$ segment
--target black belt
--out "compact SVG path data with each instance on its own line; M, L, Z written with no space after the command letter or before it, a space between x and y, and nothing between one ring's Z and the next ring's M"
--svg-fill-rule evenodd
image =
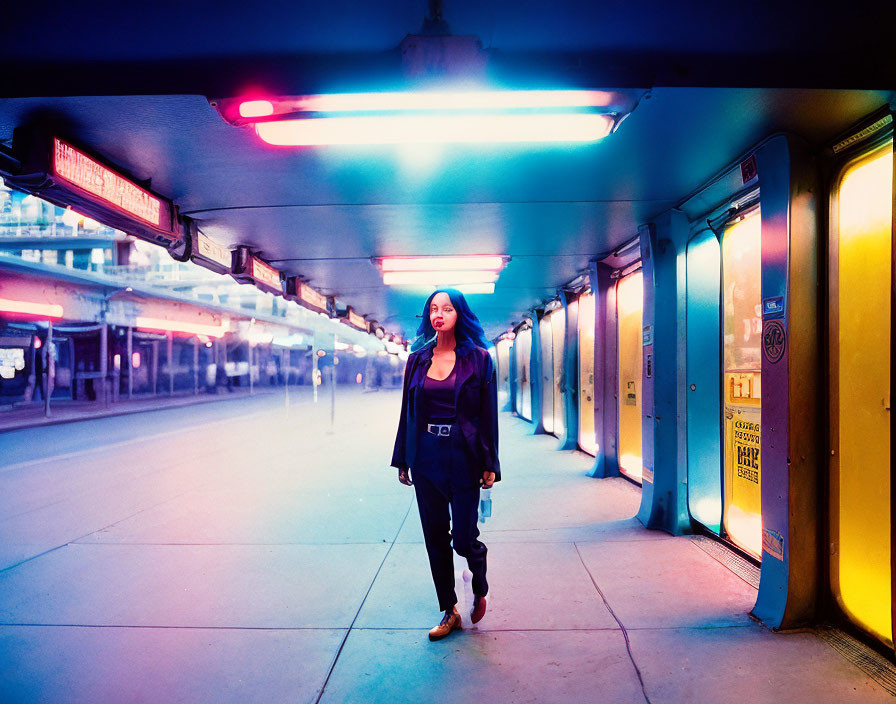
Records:
M435 424L429 423L426 427L427 432L439 436L449 436L453 424Z

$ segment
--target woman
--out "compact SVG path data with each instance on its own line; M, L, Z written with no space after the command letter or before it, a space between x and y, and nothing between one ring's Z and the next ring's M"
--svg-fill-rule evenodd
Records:
M488 586L486 578L486 546L479 540L478 519L479 487L490 488L499 478L496 375L481 325L462 294L454 289L439 289L427 299L418 333L416 349L409 357L405 371L401 415L392 461L401 483L414 486L429 560L440 608L444 613L440 623L429 632L430 640L439 640L462 626L454 585L453 549L467 560L472 576L474 603L469 617L475 624L485 615Z

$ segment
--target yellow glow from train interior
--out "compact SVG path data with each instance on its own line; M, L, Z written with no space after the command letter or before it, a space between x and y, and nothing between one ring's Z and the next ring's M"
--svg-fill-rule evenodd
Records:
M643 277L641 273L635 273L620 280L617 289L617 304L619 308L620 314L639 310L643 308Z
M381 260L381 267L383 272L456 270L499 270L503 269L506 259L499 255L472 255L468 256L442 256L420 257L386 257Z
M838 194L838 229L836 281L832 303L838 311L835 358L832 371L838 382L832 412L837 421L839 451L833 460L834 513L832 571L832 589L847 617L892 647L891 530L891 374L892 356L891 301L893 143L850 164L842 177Z
M762 522L760 513L750 512L745 512L735 504L729 504L725 518L725 528L732 540L737 544L755 556L760 556L762 552Z
M58 304L51 304L22 301L0 298L0 313L7 313L31 315L47 318L62 318L64 314L63 307Z
M387 285L429 285L468 284L493 283L498 279L498 272L492 271L409 271L407 272L383 272L383 282Z
M615 287L617 296L617 401L619 466L621 472L638 482L643 481L642 408L643 348L643 276L639 271L620 279Z
M643 468L642 457L631 454L622 454L619 459L619 466L627 474L633 478L640 480L643 474Z
M762 555L761 482L761 306L761 216L758 208L743 219L727 226L722 239L723 289L724 425L725 441L723 483L723 525L730 540L758 558Z
M457 114L373 115L341 117L307 118L255 123L255 129L261 139L274 146L315 146L345 144L350 145L452 143L582 143L597 141L609 135L614 123L613 117L600 114L574 113L555 114Z

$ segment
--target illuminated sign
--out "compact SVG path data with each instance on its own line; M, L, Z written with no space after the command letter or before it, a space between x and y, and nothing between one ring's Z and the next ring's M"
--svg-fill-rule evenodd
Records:
M161 227L165 224L160 220L162 213L162 201L110 169L107 168L80 151L58 138L54 138L53 155L53 171L56 175L102 199L106 202L156 227Z
M229 273L232 262L232 254L230 250L214 241L196 229L194 237L194 245L192 259L196 262L221 273Z
M280 277L280 272L261 260L250 252L247 246L241 246L232 252L232 277L240 283L253 283L261 289L282 296L283 292Z
M82 215L129 234L169 247L184 240L177 217L177 209L171 201L153 193L96 157L57 136L44 135L24 129L15 129L13 148L22 161L22 177L12 176L6 179L9 184L66 208L70 207ZM44 179L36 179L34 175L43 175Z
M325 312L327 309L327 300L325 296L316 291L308 285L302 282L299 296L302 300L310 305L320 309Z
M356 313L352 309L348 309L347 315L347 319L350 324L362 330L367 331L367 321L363 317Z
M294 276L285 278L285 297L289 300L297 301L307 308L328 314L327 301L327 297L321 294Z
M255 279L256 283L260 283L279 292L281 290L280 281L280 275L278 271L256 258L252 259L252 277Z

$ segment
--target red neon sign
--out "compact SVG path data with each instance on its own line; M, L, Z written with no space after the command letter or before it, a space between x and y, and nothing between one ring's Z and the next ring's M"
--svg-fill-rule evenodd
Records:
M116 207L156 227L166 228L161 219L162 209L162 201L145 190L97 162L62 140L54 137L53 156L53 170L56 175L100 198L108 204Z

